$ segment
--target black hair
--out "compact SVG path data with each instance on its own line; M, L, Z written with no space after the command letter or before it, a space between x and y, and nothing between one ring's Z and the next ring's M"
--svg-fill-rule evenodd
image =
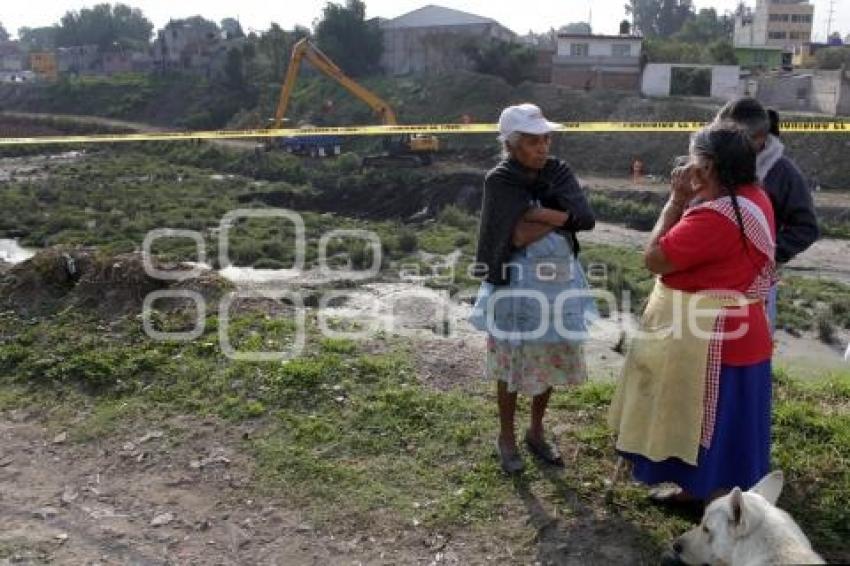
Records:
M769 113L759 101L751 97L741 97L730 101L725 104L718 113L716 117L716 122L727 121L732 121L745 129L749 136L754 136L763 135L771 132L771 121Z
M769 133L777 137L781 136L780 135L780 128L779 124L780 118L778 112L772 108L768 108L767 112L769 120Z
M741 234L746 246L743 220L737 197L739 187L756 182L756 152L746 132L734 122L718 122L702 128L692 135L690 146L692 154L707 158L713 163L716 174L721 185L731 200Z

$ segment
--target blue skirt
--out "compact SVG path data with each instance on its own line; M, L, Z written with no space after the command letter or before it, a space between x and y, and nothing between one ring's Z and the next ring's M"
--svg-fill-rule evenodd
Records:
M633 463L633 475L637 480L649 485L670 482L677 484L691 495L705 500L717 489L731 489L737 486L745 490L753 486L770 470L771 380L771 361L767 360L757 364L746 366L721 366L715 425L711 446L707 449L700 447L696 466L689 465L677 458L672 458L659 462L654 462L640 455L620 452L622 456Z

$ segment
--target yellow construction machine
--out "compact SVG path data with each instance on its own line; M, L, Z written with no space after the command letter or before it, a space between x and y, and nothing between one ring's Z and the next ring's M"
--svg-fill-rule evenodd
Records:
M289 103L299 71L302 60L306 59L320 71L337 82L352 94L370 107L385 125L398 125L397 117L394 111L387 102L349 77L326 55L305 37L296 43L293 49L284 82L283 82L273 124L274 128L282 128ZM439 150L440 144L438 137L427 135L408 134L399 136L388 136L384 141L384 154L365 157L362 165L427 165L431 163L433 154ZM291 151L295 148L297 153L325 155L333 146L338 154L339 143L335 140L322 140L318 137L308 137L285 140L283 145Z

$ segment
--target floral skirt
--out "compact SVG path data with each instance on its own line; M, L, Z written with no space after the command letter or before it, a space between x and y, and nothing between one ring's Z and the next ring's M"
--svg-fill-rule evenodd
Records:
M486 375L489 379L505 382L509 392L516 392L532 396L542 394L552 386L578 385L587 379L587 371L582 343L575 342L556 342L552 343L538 342L520 343L515 345L502 341L495 340L492 336L487 336Z

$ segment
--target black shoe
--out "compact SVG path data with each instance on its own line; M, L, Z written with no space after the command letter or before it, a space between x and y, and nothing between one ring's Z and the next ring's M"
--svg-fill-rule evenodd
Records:
M540 444L531 440L528 431L526 431L525 438L525 443L531 453L540 460L550 465L563 467L564 463L561 455L556 445L544 439Z

